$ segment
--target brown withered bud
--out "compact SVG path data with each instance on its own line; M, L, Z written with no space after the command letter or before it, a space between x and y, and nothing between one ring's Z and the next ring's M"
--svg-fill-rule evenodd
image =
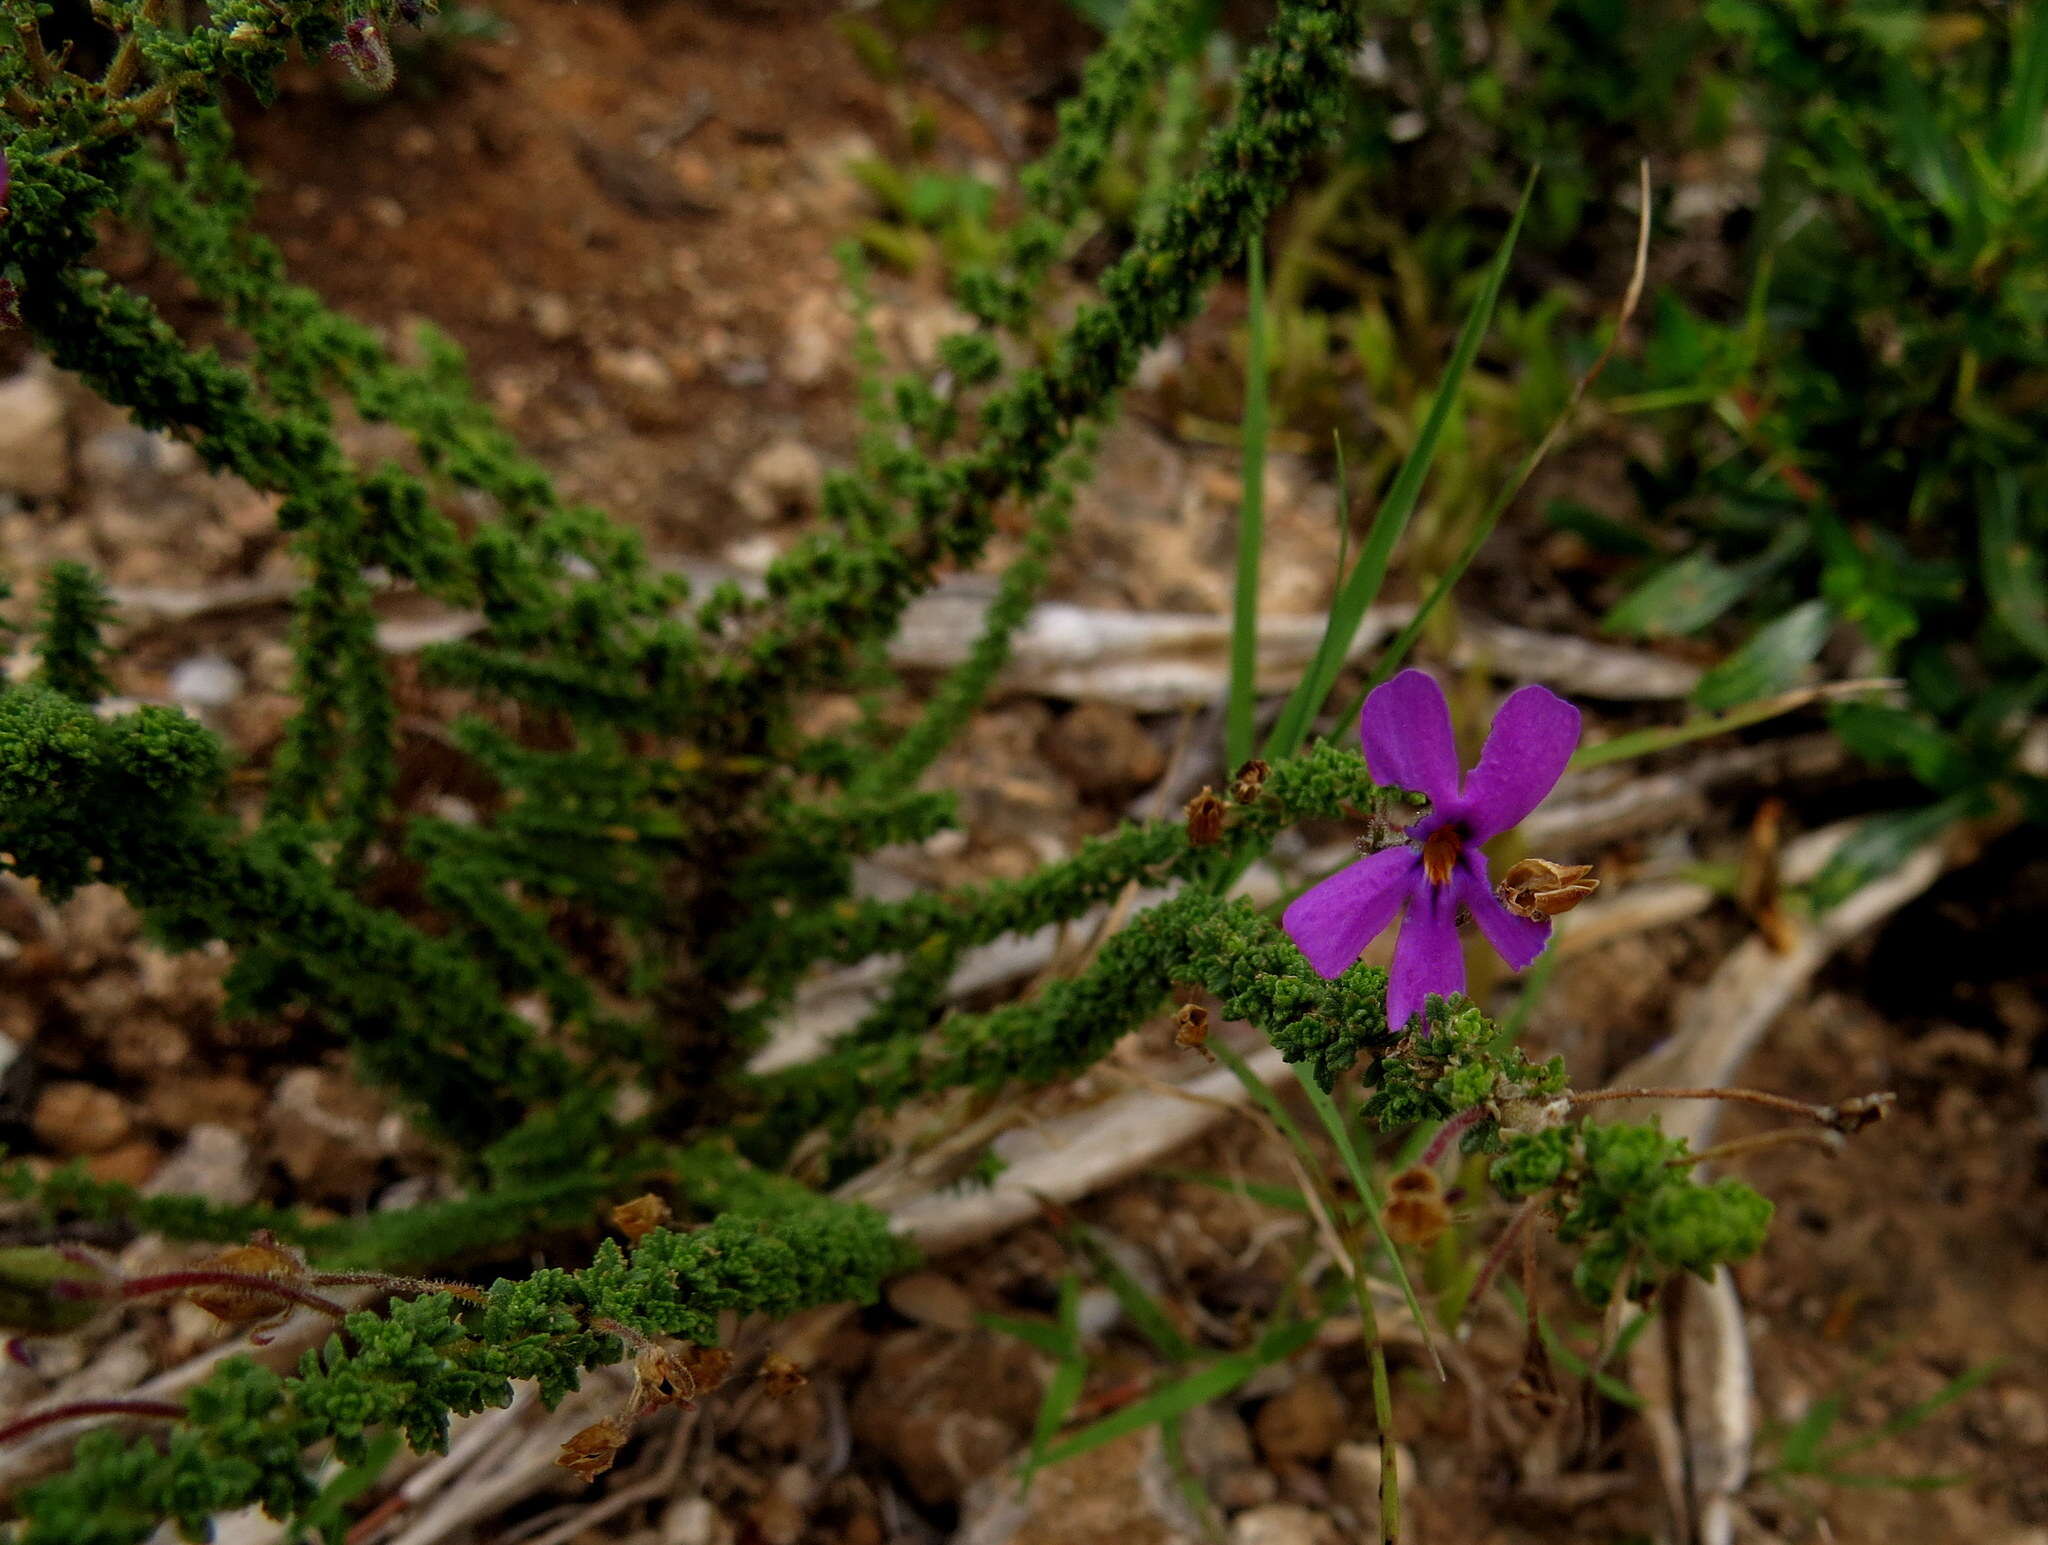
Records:
M1853 1135L1866 1127L1887 1117L1898 1096L1890 1091L1852 1097L1825 1109L1825 1124L1835 1131L1847 1135Z
M1225 802L1210 787L1206 786L1188 801L1185 811L1189 844L1193 847L1212 846L1221 839L1227 808Z
M1432 1245L1450 1225L1450 1212L1439 1177L1432 1168L1414 1166L1392 1177L1383 1217L1389 1236L1399 1244L1421 1247Z
M781 1353L769 1353L764 1359L759 1374L760 1383L771 1397L783 1398L793 1394L809 1382L804 1369L792 1359Z
M1205 1050L1209 1034L1209 1015L1206 1008L1197 1003L1187 1003L1180 1006L1175 1016L1175 1045L1188 1049Z
M701 1397L719 1388L730 1375L734 1360L731 1351L721 1347L691 1347L685 1349L683 1364L693 1384L696 1396Z
M271 1230L257 1230L248 1244L230 1247L201 1263L201 1269L234 1272L271 1279L294 1286L305 1284L309 1274L303 1258L280 1242ZM291 1307L286 1301L255 1288L221 1284L194 1288L187 1293L189 1300L227 1325L246 1325L273 1318Z
M626 1237L629 1246L637 1246L648 1233L667 1224L671 1219L671 1212L666 1202L651 1192L614 1208L611 1215L612 1224Z
M620 1417L608 1417L581 1430L563 1443L555 1463L579 1476L588 1484L613 1467L618 1452L630 1435L630 1423Z
M1569 911L1597 890L1600 881L1591 877L1591 865L1566 866L1534 858L1522 860L1511 867L1497 885L1497 896L1510 912L1533 921L1543 921Z
M672 1405L692 1409L695 1399L723 1380L724 1368L714 1365L708 1370L703 1360L708 1354L723 1358L729 1367L730 1356L715 1348L710 1353L694 1347L666 1347L649 1342L641 1348L634 1360L635 1383L629 1407L635 1414ZM715 1372L716 1376L707 1378L707 1372Z
M1251 804L1258 799L1271 770L1269 764L1261 759L1253 759L1248 761L1237 770L1231 788L1232 797L1238 804Z

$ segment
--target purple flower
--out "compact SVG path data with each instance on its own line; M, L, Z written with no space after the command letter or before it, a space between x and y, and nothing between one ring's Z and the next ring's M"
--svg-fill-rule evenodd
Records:
M1427 673L1409 668L1372 691L1363 708L1361 735L1370 772L1381 783L1424 793L1432 803L1429 812L1408 829L1406 844L1369 855L1300 895L1284 914L1284 928L1318 973L1329 979L1341 974L1407 908L1389 982L1388 1025L1398 1032L1424 1007L1428 996L1462 993L1466 981L1457 928L1461 905L1512 970L1525 969L1549 941L1549 924L1510 913L1492 890L1481 843L1517 825L1546 797L1565 769L1580 736L1579 710L1541 686L1526 686L1509 697L1498 712L1479 761L1462 784L1449 714L1442 691Z

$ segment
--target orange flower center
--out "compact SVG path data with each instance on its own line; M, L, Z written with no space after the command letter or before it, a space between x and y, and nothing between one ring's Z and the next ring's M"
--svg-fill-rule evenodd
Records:
M1425 875L1430 884L1441 885L1448 882L1463 845L1463 835L1456 825L1448 823L1434 830L1425 841L1422 850L1422 859Z

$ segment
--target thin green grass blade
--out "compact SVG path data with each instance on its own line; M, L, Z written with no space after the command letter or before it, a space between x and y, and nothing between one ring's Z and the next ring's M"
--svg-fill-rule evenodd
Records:
M1262 239L1255 239L1249 246L1249 330L1242 443L1242 491L1239 517L1231 653L1231 671L1226 721L1227 767L1234 770L1251 758L1255 728L1258 606L1258 593L1263 537L1263 477L1269 431L1265 277Z
M1298 1193L1286 1187L1239 1180L1233 1177L1195 1171L1159 1171L1164 1178L1201 1185L1218 1191L1240 1196L1268 1207L1305 1214L1310 1211L1308 1204Z
M1333 442L1336 476L1336 507L1339 543L1335 570L1340 579L1347 571L1351 538L1349 484L1347 467L1341 431L1333 430Z
M1025 1319L988 1312L976 1314L976 1321L984 1327L1021 1341L1057 1361L1078 1356L1078 1350L1065 1328L1055 1323L1034 1319Z
M1842 1461L1884 1442L1912 1431L1942 1409L1967 1395L1993 1377L2004 1365L2002 1359L1994 1359L1965 1370L1931 1396L1908 1407L1869 1433L1847 1442L1827 1447L1817 1457L1817 1464L1824 1473Z
M1037 1470L1050 1461L1048 1446L1069 1417L1084 1388L1089 1368L1078 1331L1079 1278L1071 1273L1062 1281L1058 1317L1060 1331L1070 1351L1057 1362L1041 1400L1022 1477L1026 1485Z
M1816 702L1895 688L1902 684L1894 679L1873 679L1796 690L1715 714L1698 716L1680 725L1632 732L1579 750L1568 765L1572 771L1581 771L1667 750L1760 723Z
M1394 550L1412 514L1446 426L1461 397L1462 384L1491 320L1535 185L1532 172L1507 233L1456 342L1452 356L1417 439L1375 515L1360 556L1334 602L1315 661L1289 698L1263 752L1268 760L1290 755L1300 746L1315 715L1327 699L1367 609L1377 597Z
M1299 1126L1274 1094L1234 1049L1220 1040L1212 1038L1207 1047L1238 1079L1252 1099L1273 1122L1294 1149L1308 1175L1318 1173L1319 1161Z
M1361 1199L1370 1224L1378 1238L1441 1381L1447 1377L1435 1339L1434 1329L1419 1300L1401 1255L1384 1224L1382 1199L1370 1170L1356 1146L1348 1126L1331 1095L1322 1089L1302 1064L1294 1064L1295 1074L1331 1137Z
M1263 1368L1285 1360L1310 1342L1317 1328L1313 1321L1284 1325L1266 1333L1253 1348L1224 1357L1099 1420L1045 1451L1039 1458L1042 1465L1057 1464L1100 1447L1130 1433L1184 1414L1229 1392Z
M1339 642L1334 622L1336 607L1334 603L1307 672L1284 708L1280 723L1276 723L1276 732L1292 711L1296 697L1302 694L1308 682L1327 674L1334 678L1335 670L1341 667L1343 654L1348 653L1349 641ZM1332 431L1336 447L1340 527L1340 546L1336 570L1337 577L1336 594L1341 597L1348 583L1350 535L1349 485L1340 433ZM1272 756L1273 744L1270 740L1265 750L1268 757ZM1326 663L1336 656L1335 664L1326 671Z
M1079 1251L1111 1290L1133 1325L1163 1357L1174 1363L1186 1363L1195 1351L1168 1314L1162 1304L1124 1268L1096 1231L1076 1221L1066 1233L1070 1244Z

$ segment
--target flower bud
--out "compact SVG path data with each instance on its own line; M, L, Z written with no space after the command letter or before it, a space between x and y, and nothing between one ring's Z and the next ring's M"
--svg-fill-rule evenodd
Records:
M111 1283L111 1274L88 1257L60 1246L0 1247L0 1330L29 1335L61 1335L87 1324L104 1309L107 1294L101 1290Z
M1510 912L1533 921L1543 921L1569 911L1597 889L1600 881L1591 877L1591 865L1563 866L1544 859L1523 859L1509 869L1495 888L1498 898Z
M232 1272L298 1285L308 1277L303 1258L279 1243L269 1230L258 1231L248 1244L228 1248L202 1263L203 1270ZM228 1325L248 1324L270 1319L289 1308L289 1303L254 1286L212 1285L192 1289L186 1294L190 1301Z
M1392 1177L1383 1217L1389 1237L1400 1244L1424 1247L1434 1243L1450 1225L1450 1214L1439 1177L1433 1169L1417 1165Z
M395 79L395 64L388 44L374 19L366 16L352 19L345 24L343 38L329 47L329 57L345 65L358 84L373 92L389 90Z

